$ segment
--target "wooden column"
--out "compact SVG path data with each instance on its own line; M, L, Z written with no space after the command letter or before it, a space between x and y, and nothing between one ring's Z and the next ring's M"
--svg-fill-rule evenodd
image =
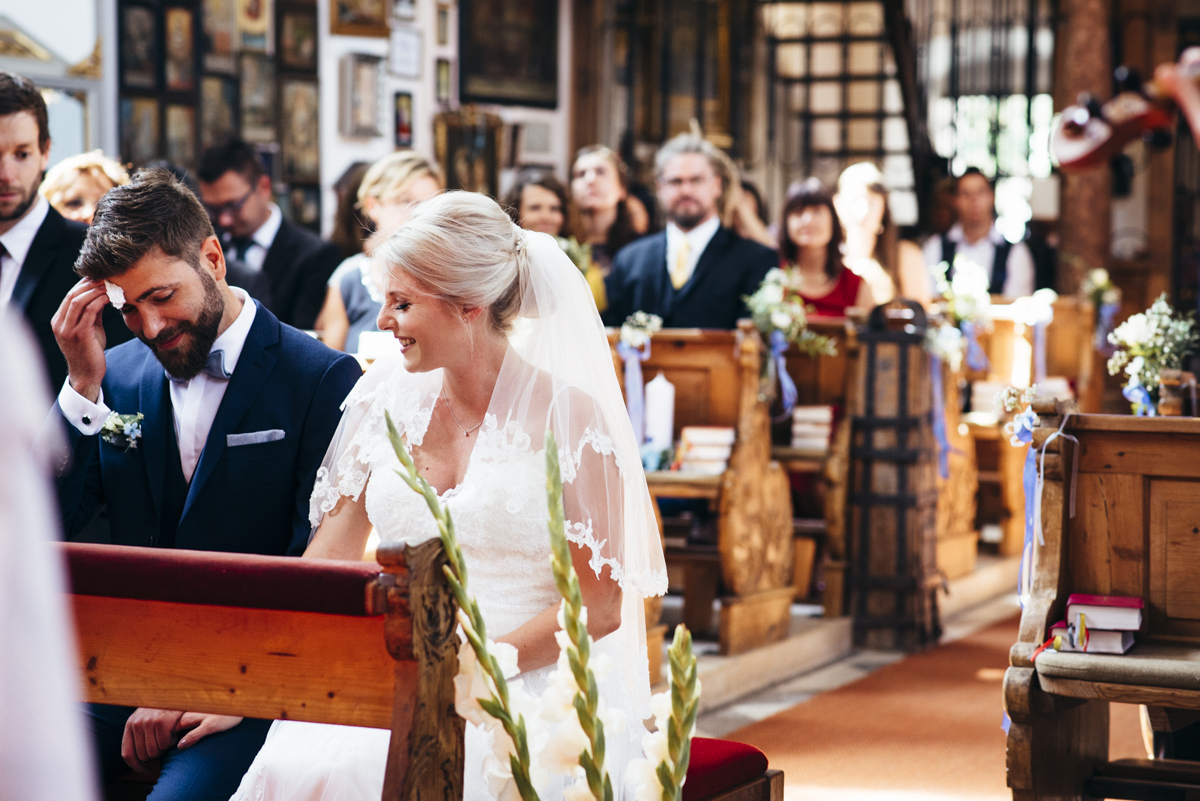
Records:
M1108 266L1111 234L1111 172L1105 168L1063 176L1060 204L1061 247L1058 291L1075 294L1087 269ZM1109 0L1062 0L1056 46L1056 109L1061 109L1073 103L1080 92L1091 92L1103 101L1111 95L1112 81L1109 28L1111 10Z

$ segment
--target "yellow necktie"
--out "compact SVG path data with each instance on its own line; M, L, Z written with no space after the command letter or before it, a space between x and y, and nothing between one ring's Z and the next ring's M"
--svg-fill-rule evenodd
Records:
M685 238L680 241L675 261L670 273L671 280L674 288L679 291L689 278L688 265L688 258L690 250L690 245L687 239Z

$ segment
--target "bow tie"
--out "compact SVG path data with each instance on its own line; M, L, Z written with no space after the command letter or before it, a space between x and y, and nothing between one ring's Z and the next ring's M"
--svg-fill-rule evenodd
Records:
M233 374L226 369L224 361L224 351L220 349L211 350L201 372L215 378L228 380ZM190 379L183 379L172 376L168 371L166 375L172 382L179 383L185 383Z

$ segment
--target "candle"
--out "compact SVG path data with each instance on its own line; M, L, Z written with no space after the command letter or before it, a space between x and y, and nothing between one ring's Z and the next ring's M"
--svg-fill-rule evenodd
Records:
M668 450L673 444L673 429L675 405L675 387L661 371L656 377L645 385L645 430L647 443L660 450Z

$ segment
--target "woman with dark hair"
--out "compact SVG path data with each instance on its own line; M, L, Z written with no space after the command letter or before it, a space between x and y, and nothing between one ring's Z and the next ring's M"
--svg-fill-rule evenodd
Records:
M870 288L861 277L846 267L841 252L844 234L833 205L832 194L817 178L810 178L802 183L788 198L781 217L779 248L781 260L805 304L821 315L842 316L849 307L869 307L873 305Z
M373 222L365 215L359 213L358 202L358 190L371 162L358 161L351 164L334 183L334 188L338 201L334 216L333 229L329 238L342 252L345 259L363 252L365 242L373 231Z
M581 149L576 155L571 170L571 193L580 223L573 228L578 231L581 244L590 246L592 267L585 271L598 308L603 313L607 308L607 297L603 280L609 273L613 259L619 250L640 236L635 227L627 201L629 194L629 178L627 166L617 153L602 145L592 145Z
M528 170L520 173L512 187L503 200L505 209L514 223L528 230L549 234L555 237L566 236L568 201L566 187L551 174L536 170Z

